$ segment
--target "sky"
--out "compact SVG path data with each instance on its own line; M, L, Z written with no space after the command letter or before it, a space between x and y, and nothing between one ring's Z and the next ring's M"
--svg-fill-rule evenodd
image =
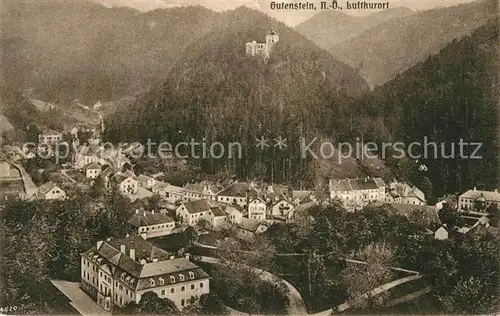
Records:
M271 0L93 0L109 7L118 6L124 6L133 8L138 10L144 12L160 8L167 8L179 6L198 5L202 5L210 9L217 11L230 10L242 5L244 5L254 9L258 9L275 18L293 27L311 16L318 11L270 11L269 6ZM472 0L377 0L380 1L389 1L392 8L400 6L404 6L414 10L425 10L437 7L451 6L456 5L461 3L472 2ZM362 15L367 14L367 11L348 11L354 15ZM284 2L299 2L299 0L288 0ZM314 2L319 3L320 0L308 0ZM345 0L339 0L340 3ZM281 0L275 2L282 2ZM355 0L350 1L355 2Z

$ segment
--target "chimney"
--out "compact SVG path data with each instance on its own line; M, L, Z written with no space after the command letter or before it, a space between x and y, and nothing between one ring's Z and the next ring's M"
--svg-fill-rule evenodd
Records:
M498 193L498 189L495 189L494 192L497 193Z
M153 210L152 209L151 214L154 214L155 211Z
M96 244L97 248L98 249L99 249L103 243L103 241L97 241L97 246Z
M146 236L148 236L144 233L139 235L145 240L147 239Z
M135 211L136 214L139 214L139 210L137 208Z
M153 257L152 262L158 262L158 258L154 258Z
M139 263L142 265L144 265L148 262L144 259L140 259Z
M130 258L135 261L135 249L130 249Z
M477 191L475 186L473 189L474 193L475 192Z
M168 258L171 260L175 259L175 257L176 256L172 255Z
M120 252L124 254L126 253L126 246L124 245L120 245Z
M184 256L187 260L190 260L190 254L189 253L185 253Z
M146 212L144 210L143 215L144 216L146 216Z
M126 237L127 238L131 237L130 236L127 232Z

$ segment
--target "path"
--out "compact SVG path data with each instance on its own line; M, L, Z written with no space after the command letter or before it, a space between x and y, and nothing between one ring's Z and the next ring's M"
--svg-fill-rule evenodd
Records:
M415 299L420 297L430 292L431 291L431 287L427 287L423 289L412 293L410 293L404 296L390 301L387 306L390 307L395 306L399 304L414 300Z
M306 308L305 304L301 296L299 291L292 285L288 282L277 276L267 271L257 268L251 268L254 272L258 273L261 279L269 281L282 281L287 287L289 291L289 297L290 301L289 312L290 315L304 315L308 314ZM213 264L221 264L220 259L211 257L201 256L200 261ZM236 313L248 315L248 314L232 309L230 310Z
M290 295L290 313L294 315L303 315L307 314L317 316L327 316L332 313L333 309L331 309L321 312L313 314L309 314L306 309L304 302L299 291L292 285L278 276L272 274L266 271L264 271L258 268L252 268L266 278L280 280L288 287ZM401 271L408 273L415 274L410 276L401 278L382 285L363 295L361 297L366 298L376 296L393 288L408 282L417 280L423 277L418 271L409 270L395 267L390 267L394 270ZM399 299L407 301L418 297L426 293L427 289L411 293ZM339 313L352 307L351 302L347 301L336 308ZM219 259L211 257L205 257L201 256L202 260L209 260L203 262L214 263L220 263ZM212 249L219 249L216 247L202 244L196 241L195 245L203 248ZM343 258L344 261L360 264L368 264L366 262Z
M60 173L72 182L74 183L78 183L77 181L72 178L67 174L67 170L63 169L64 170L60 170Z
M38 192L38 188L34 183L31 177L26 171L23 166L17 164L10 160L9 161L13 166L19 170L24 185L24 189L26 194L26 199L30 200L28 199L36 198L37 192Z
M70 299L70 303L80 314L84 316L103 315L112 315L108 312L99 307L96 302L80 289L80 284L77 282L72 282L61 280L51 280L51 283L61 291L64 295Z

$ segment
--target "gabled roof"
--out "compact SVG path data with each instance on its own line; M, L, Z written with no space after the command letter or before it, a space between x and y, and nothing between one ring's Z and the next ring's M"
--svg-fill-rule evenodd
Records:
M111 167L108 167L108 168L104 170L101 174L102 177L106 177L111 175L112 173L113 172Z
M305 203L297 206L294 208L295 212L303 212L307 211L312 208L317 206L319 205L315 202L308 202L310 203Z
M86 170L97 170L95 169L101 170L102 168L99 164L95 163L90 163L84 166L85 171Z
M130 219L129 218L129 223L136 227L141 227L162 224L175 222L169 216L163 213L144 211L145 212L136 211L136 213L132 215Z
M194 193L198 194L202 194L204 189L204 186L200 184L193 184L189 183L185 185L184 190L186 192Z
M95 262L112 273L129 287L138 290L163 286L176 283L189 282L193 280L205 279L210 277L203 270L196 265L185 258L169 258L173 255L155 246L138 236L133 236L122 239L110 240L101 243L98 248L94 247L81 254L86 258ZM135 261L130 256L130 250L135 249ZM121 246L124 246L124 253L121 252Z
M212 205L209 200L203 199L199 199L201 200L196 200L183 203L184 206L190 214L193 214L208 211L212 206Z
M419 199L420 201L425 202L425 195L421 190L416 187L413 187L408 193L408 197L415 197Z
M496 201L500 202L500 194L497 189L497 191L487 191L471 189L459 196L459 198L476 199L482 196L487 200L490 201Z
M335 180L337 179L330 179L330 190L337 191L346 191L367 190L371 190L380 188L385 186L385 182L380 178L368 178L345 179Z
M184 188L168 184L167 188L166 186L166 191L173 194L182 194L184 192Z
M231 214L234 210L235 211L239 212L243 214L244 213L244 209L240 206L236 204L229 205L225 204L224 209L224 210L227 214Z
M238 227L242 228L241 229L255 233L256 230L262 225L264 225L262 221L251 219L246 218L242 218L242 220L240 224L238 224Z
M211 207L210 209L212 213L215 217L225 217L226 215L225 211L223 210L222 206L213 206L215 207Z
M140 182L147 183L148 181L154 179L146 175L142 175L142 174L138 176L137 179Z
M130 178L136 181L132 176L124 174L125 173L118 172L111 178L112 180L113 181L117 183L121 183L126 180Z
M277 200L274 200L272 201L272 205L273 207L283 202L287 203L288 204L292 207L293 207L293 204L285 199L281 199Z
M49 129L44 131L40 134L42 135L45 136L60 136L63 134L60 132L56 131Z
M169 186L169 184L164 182L156 181L153 186L154 187L161 189L167 189Z
M44 195L45 195L54 188L58 187L57 186L53 181L49 181L38 188L38 192Z
M266 202L263 198L259 197L254 197L249 199L249 203L251 203L255 201L256 201L266 204Z
M245 197L254 198L258 196L258 195L255 189L250 186L246 183L240 182L235 182L225 189L218 194L219 196L232 197Z

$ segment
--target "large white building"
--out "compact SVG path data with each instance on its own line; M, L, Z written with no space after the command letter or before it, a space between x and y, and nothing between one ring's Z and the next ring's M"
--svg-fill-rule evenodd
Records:
M459 196L458 203L458 207L459 211L469 211L484 212L491 207L496 208L500 208L500 194L497 189L490 191L478 190L474 187L473 189L467 191Z
M63 190L52 181L50 181L46 183L39 187L38 192L38 197L39 199L48 200L62 200L66 198L66 194L64 190Z
M175 227L175 221L166 214L158 212L152 211L142 211L136 210L136 211L129 220L129 224L131 224L136 230L137 234L143 235L147 238L150 238L163 236L170 235L173 231Z
M247 207L249 200L254 199L258 197L258 193L252 186L247 183L243 182L234 182L228 187L222 191L217 194L217 201L222 202L228 204L236 204L242 207Z
M212 223L212 219L214 216L211 210L211 208L218 206L217 202L204 199L199 200L195 200L183 203L176 210L176 214L177 218L181 223L186 224L190 226L196 226L200 219L204 219Z
M161 249L154 246L139 236L133 236L121 239L109 239L105 241L98 241L96 246L81 254L81 285L83 290L96 300L101 307L106 310L111 310L115 307L122 307L129 302L139 303L143 294L151 291L156 293L161 298L167 298L171 300L181 309L187 304L191 298L200 296L209 293L209 276L199 267L185 258L177 258L173 255Z
M58 143L62 141L63 137L62 133L52 130L48 130L38 135L38 140L39 144L44 144L49 145Z
M357 210L361 209L370 203L379 202L384 202L386 195L385 188L386 190L386 183L380 178L368 178L345 179L337 180L331 179L329 184L330 192L330 196L332 199L339 198L343 203L345 208L349 210Z

